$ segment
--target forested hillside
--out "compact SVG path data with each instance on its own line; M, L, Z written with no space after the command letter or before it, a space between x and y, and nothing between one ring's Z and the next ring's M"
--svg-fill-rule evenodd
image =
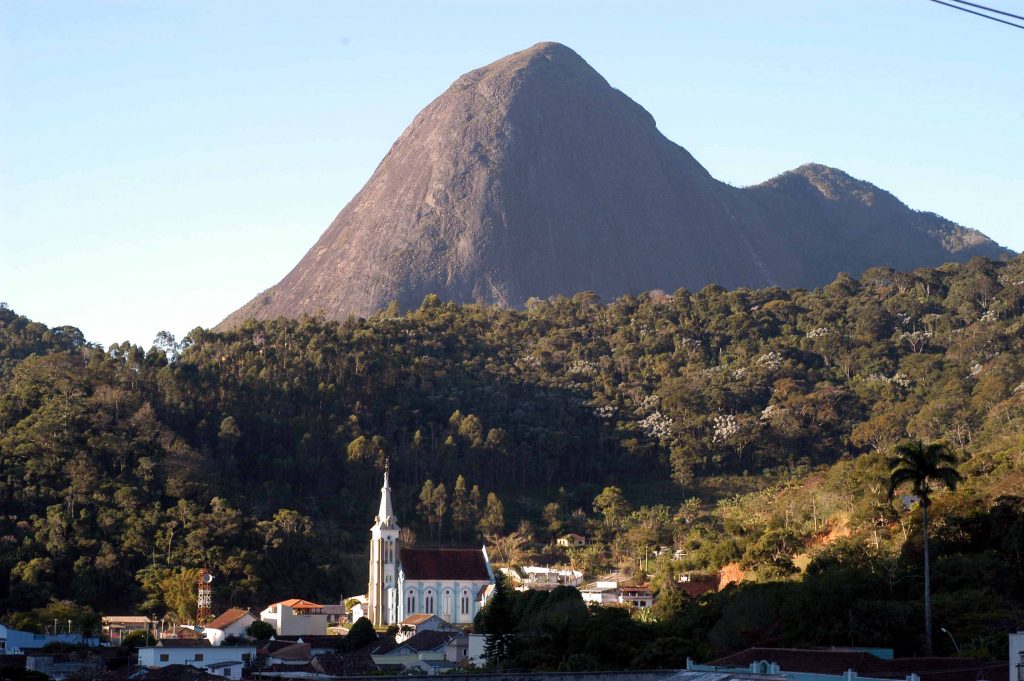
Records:
M948 444L966 480L958 492L935 497L936 614L972 633L980 651L1022 619L1024 537L1024 256L1004 264L983 260L908 273L873 268L857 279L843 275L819 291L705 289L601 301L590 293L529 303L524 311L444 303L428 296L419 309L402 314L393 307L370 319L249 322L223 334L197 329L179 343L163 334L152 348L90 345L70 326L50 329L0 307L0 611L25 612L59 598L104 611L188 611L194 569L205 566L216 574L215 609L298 596L329 602L365 591L364 556L385 457L391 460L399 521L415 530L418 543L468 543L486 535L500 559L540 550L558 531L581 530L599 538L598 548L564 557L590 569L632 565L659 544L684 550L683 560L651 559L645 564L665 593L661 620L717 651L748 642L869 643L888 635L908 650L919 644L904 628L919 621L919 525L913 504L888 503L886 453L905 436ZM734 562L754 582L786 582L727 590L698 611L672 594L670 576L685 570L711 572ZM771 598L822 604L827 590L830 606L809 629L761 620ZM868 611L886 615L871 628L855 620Z

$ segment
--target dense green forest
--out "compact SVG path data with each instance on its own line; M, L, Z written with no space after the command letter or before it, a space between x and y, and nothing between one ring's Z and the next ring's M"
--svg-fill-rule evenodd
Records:
M1024 256L1005 264L984 260L903 274L879 267L813 291L775 289L658 293L603 302L589 293L529 303L524 311L449 304L428 296L419 309L336 323L313 318L246 324L222 334L197 328L181 341L162 333L149 350L128 344L97 348L72 327L47 328L0 306L0 612L27 623L53 600L102 611L189 612L194 570L204 566L215 573L215 609L300 597L332 602L365 591L365 553L385 458L390 460L399 519L418 544L489 542L497 559L561 559L590 570L644 566L661 593L652 628L708 654L753 643L894 645L906 652L920 647L920 520L912 499L887 500L887 453L904 437L943 442L956 454L965 482L955 493L938 493L932 511L936 619L959 633L970 652L997 654L1007 631L1024 621ZM727 565L746 573L744 584L694 602L675 590L673 579L683 572L712 573ZM548 547L554 536L573 529L598 539L595 548L559 555ZM681 560L650 556L658 545L682 550Z

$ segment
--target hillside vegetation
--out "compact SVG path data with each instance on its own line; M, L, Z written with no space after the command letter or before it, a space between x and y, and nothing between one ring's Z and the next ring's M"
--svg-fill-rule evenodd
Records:
M0 611L29 613L56 598L101 611L189 612L194 570L203 566L216 573L215 609L301 596L330 603L365 590L365 551L385 458L391 459L398 517L424 543L473 543L485 534L499 560L537 553L558 533L574 529L597 538L597 548L560 557L591 570L644 565L661 591L657 631L709 653L754 643L920 645L920 523L911 499L888 503L886 454L903 437L946 442L967 480L957 492L939 494L932 509L936 622L956 630L971 651L996 653L1007 629L1021 624L1024 578L1024 257L1005 263L982 260L907 273L872 268L857 279L843 275L819 291L707 288L600 302L592 293L529 303L524 311L443 303L431 295L405 315L393 307L370 319L250 322L222 334L197 328L179 343L164 333L149 350L127 344L96 348L71 326L50 329L0 307ZM675 590L672 577L683 571L712 572L728 564L746 573L748 583L693 603ZM663 545L683 550L682 559L651 558L648 550Z

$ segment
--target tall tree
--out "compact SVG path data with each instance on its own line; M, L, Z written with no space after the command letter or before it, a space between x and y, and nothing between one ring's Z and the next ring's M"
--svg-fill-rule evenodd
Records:
M505 524L503 504L495 493L491 492L487 495L486 505L482 516L478 524L478 529L483 536L499 534L503 529Z
M955 458L942 443L925 444L919 440L908 440L895 447L896 456L889 460L890 476L889 494L890 500L899 488L909 485L913 495L917 497L922 510L923 522L925 649L926 655L931 655L933 650L931 607L929 550L929 521L928 510L932 502L931 495L938 486L953 490L962 479L961 475L953 466Z

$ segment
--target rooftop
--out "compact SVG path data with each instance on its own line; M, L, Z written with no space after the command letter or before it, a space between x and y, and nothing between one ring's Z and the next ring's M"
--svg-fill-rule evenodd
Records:
M410 549L402 548L400 556L401 567L406 579L411 580L464 580L487 581L491 579L484 554L481 549Z
M243 617L251 614L248 610L236 608L230 608L205 626L209 629L223 629L229 626Z
M283 606L290 607L294 609L320 609L324 606L302 599L290 599L272 604L270 607L278 605Z
M921 681L976 681L981 678L990 681L1006 681L1009 677L1007 662L990 661L959 657L918 657L883 659L869 652L847 649L799 649L777 648L751 648L713 661L707 665L722 668L748 668L752 662L766 661L777 664L782 672L799 672L841 675L852 669L860 676L885 679L904 679L911 673L919 674Z

